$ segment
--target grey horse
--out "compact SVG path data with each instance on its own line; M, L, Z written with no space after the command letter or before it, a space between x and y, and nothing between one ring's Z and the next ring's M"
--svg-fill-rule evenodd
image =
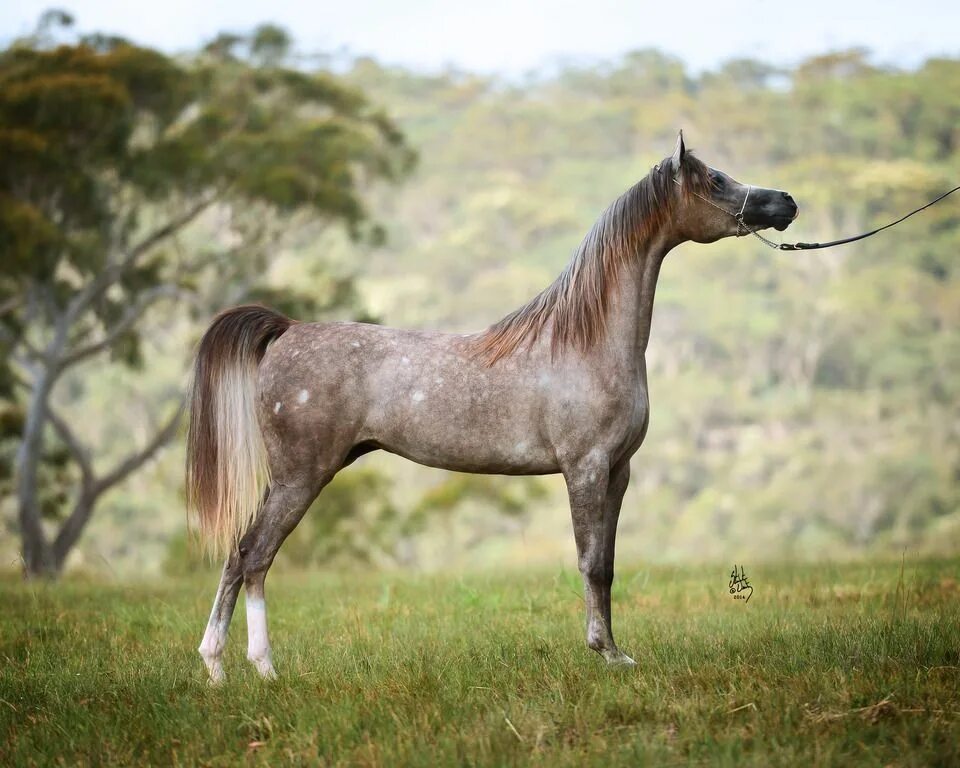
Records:
M246 589L249 658L263 677L275 676L267 633L264 579L280 546L333 475L365 453L381 449L429 466L464 472L521 475L562 473L567 486L586 605L586 643L612 665L634 664L616 645L611 627L611 590L618 516L630 473L630 459L644 440L650 414L645 361L657 276L666 253L685 240L705 243L770 227L783 231L799 212L788 193L741 184L686 152L681 132L674 152L611 204L592 227L557 280L535 298L483 332L464 335L383 327L366 323L299 323L261 306L237 307L217 316L200 343L194 370L187 462L188 503L212 552L227 560L200 650L212 682L223 680L222 653L241 583Z

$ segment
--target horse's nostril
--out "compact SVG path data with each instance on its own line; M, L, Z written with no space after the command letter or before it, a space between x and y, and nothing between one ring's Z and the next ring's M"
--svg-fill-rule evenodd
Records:
M786 192L782 192L783 197L788 201L795 204L795 202L790 194Z

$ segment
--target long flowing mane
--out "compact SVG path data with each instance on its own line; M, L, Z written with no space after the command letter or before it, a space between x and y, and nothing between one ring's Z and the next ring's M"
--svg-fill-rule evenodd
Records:
M474 353L489 365L525 346L532 344L541 334L549 321L553 320L551 353L554 357L571 347L583 351L590 349L605 337L607 308L622 269L636 254L644 243L673 215L678 200L672 180L670 159L667 158L652 169L649 174L611 203L590 229L576 250L569 264L555 281L529 302L512 312L479 335L474 343ZM687 150L681 166L681 189L684 196L697 192L705 195L710 186L708 167Z

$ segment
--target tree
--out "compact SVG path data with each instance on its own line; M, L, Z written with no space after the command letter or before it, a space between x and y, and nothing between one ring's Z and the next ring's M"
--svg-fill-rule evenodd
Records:
M309 73L285 66L290 37L275 27L263 26L248 37L222 35L195 58L184 63L118 38L95 34L60 46L50 42L50 25L71 23L69 15L45 15L37 34L0 52L0 250L4 254L0 268L0 396L4 401L2 425L17 441L14 482L26 574L58 574L101 497L149 460L176 432L180 408L159 423L153 436L107 471L97 469L91 453L58 410L57 383L76 366L96 358L131 366L140 363L140 331L147 312L162 302L178 302L202 317L225 303L258 298L277 300L258 279L267 262L267 247L292 228L316 220L344 223L353 238L378 241L383 231L369 221L361 194L374 179L400 180L415 158L395 125L360 94L326 73ZM215 216L221 227L213 247L183 247L186 238ZM60 510L68 488L73 502L51 538L44 520ZM302 309L316 303L311 296L291 293L282 307ZM327 301L343 303L349 292L347 281Z

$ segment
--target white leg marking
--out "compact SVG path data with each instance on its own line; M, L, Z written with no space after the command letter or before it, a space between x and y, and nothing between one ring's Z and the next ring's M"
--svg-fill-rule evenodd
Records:
M204 634L199 650L208 671L211 684L219 684L224 680L225 676L221 661L222 654L226 641L228 625L226 621L216 622L212 615Z
M246 608L248 632L248 658L255 666L262 677L272 679L276 677L271 658L271 654L267 630L266 605L263 598L246 596Z

